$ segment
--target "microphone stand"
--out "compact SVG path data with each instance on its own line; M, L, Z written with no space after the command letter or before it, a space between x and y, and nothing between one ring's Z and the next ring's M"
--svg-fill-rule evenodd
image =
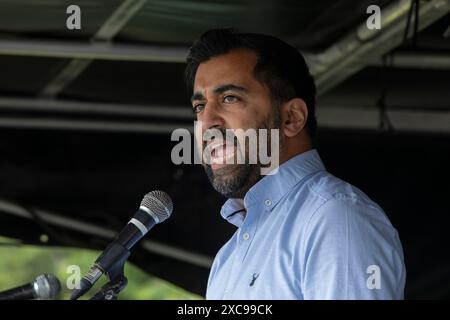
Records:
M126 261L130 254L130 252L122 247L120 247L121 251L121 257L114 263L112 265L107 272L108 277L110 281L104 285L102 287L90 300L117 300L120 292L126 288L128 281L124 274L124 265Z
M125 288L128 282L127 278L122 274L110 281L101 288L90 300L117 300L118 298L119 293Z

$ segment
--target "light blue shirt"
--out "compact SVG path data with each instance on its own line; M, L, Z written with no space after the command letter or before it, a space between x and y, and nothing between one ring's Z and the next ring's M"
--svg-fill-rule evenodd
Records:
M222 207L221 215L238 228L232 237L219 251L214 261L209 277L206 299L403 299L406 274L401 243L397 233L381 208L357 188L339 179L327 172L316 150L311 150L294 157L279 166L278 174L266 176L254 185L246 194L243 202L236 199L228 199Z

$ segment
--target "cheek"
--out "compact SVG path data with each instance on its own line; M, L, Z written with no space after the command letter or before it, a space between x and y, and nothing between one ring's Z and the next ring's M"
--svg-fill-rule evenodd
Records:
M266 106L257 104L251 104L253 105L248 105L238 113L235 114L230 120L229 125L234 128L247 129L251 128L255 129L259 128L260 124L265 121L271 116L266 110Z
M196 145L196 149L195 151L199 152L201 155L201 153L203 149L203 137L202 122L195 122L194 131L194 138Z
M273 116L273 110L272 105L270 101L266 99L261 99L256 102L255 102L253 110L254 116L254 120L257 122L265 121L271 117Z

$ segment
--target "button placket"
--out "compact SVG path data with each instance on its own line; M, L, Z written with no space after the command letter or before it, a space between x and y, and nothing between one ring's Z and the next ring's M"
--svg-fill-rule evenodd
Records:
M250 247L254 239L261 214L265 210L264 206L258 205L248 209L247 215L240 229L237 233L237 239L236 244L237 248L236 253L237 253L233 261L233 269L240 268L245 273L245 266L244 262ZM236 287L239 276L235 276L230 282L229 280L226 286L224 293L224 297L230 297L233 291Z
M242 246L240 252L240 259L241 263L243 263L248 252L253 242L256 235L256 232L258 228L259 221L261 217L261 213L265 208L260 206L254 206L249 210L252 210L251 215L248 216L249 220L244 223L240 238L240 246Z
M237 241L235 242L236 248L236 253L232 255L231 270L235 270L237 266L241 264L240 259L240 255L239 253L241 249L240 248L240 235L239 230L234 236L234 238L235 236ZM228 298L231 291L237 280L236 276L233 277L233 273L229 271L227 278L226 284L225 285L225 289L223 293L223 299L227 299Z

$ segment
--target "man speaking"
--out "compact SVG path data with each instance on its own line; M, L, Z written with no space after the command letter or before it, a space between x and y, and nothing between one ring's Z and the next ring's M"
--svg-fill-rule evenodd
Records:
M225 28L207 31L192 46L187 58L186 83L192 94L192 107L200 124L200 136L196 135L206 159L203 165L213 188L228 199L221 209L222 217L237 227L236 232L217 254L210 273L206 295L207 299L402 299L406 275L401 244L397 233L381 208L360 190L327 172L315 147L314 139L316 130L315 107L315 84L303 57L296 49L276 38L262 34L239 33ZM212 130L224 133L229 130L240 132L253 129L257 132L258 146L278 155L277 166L267 174L262 174L263 164L258 154L257 161L249 161L253 153L249 151L251 146L238 143L238 139L202 139ZM273 148L274 139L260 134L261 130L278 131L277 150ZM245 162L236 161L244 154Z

